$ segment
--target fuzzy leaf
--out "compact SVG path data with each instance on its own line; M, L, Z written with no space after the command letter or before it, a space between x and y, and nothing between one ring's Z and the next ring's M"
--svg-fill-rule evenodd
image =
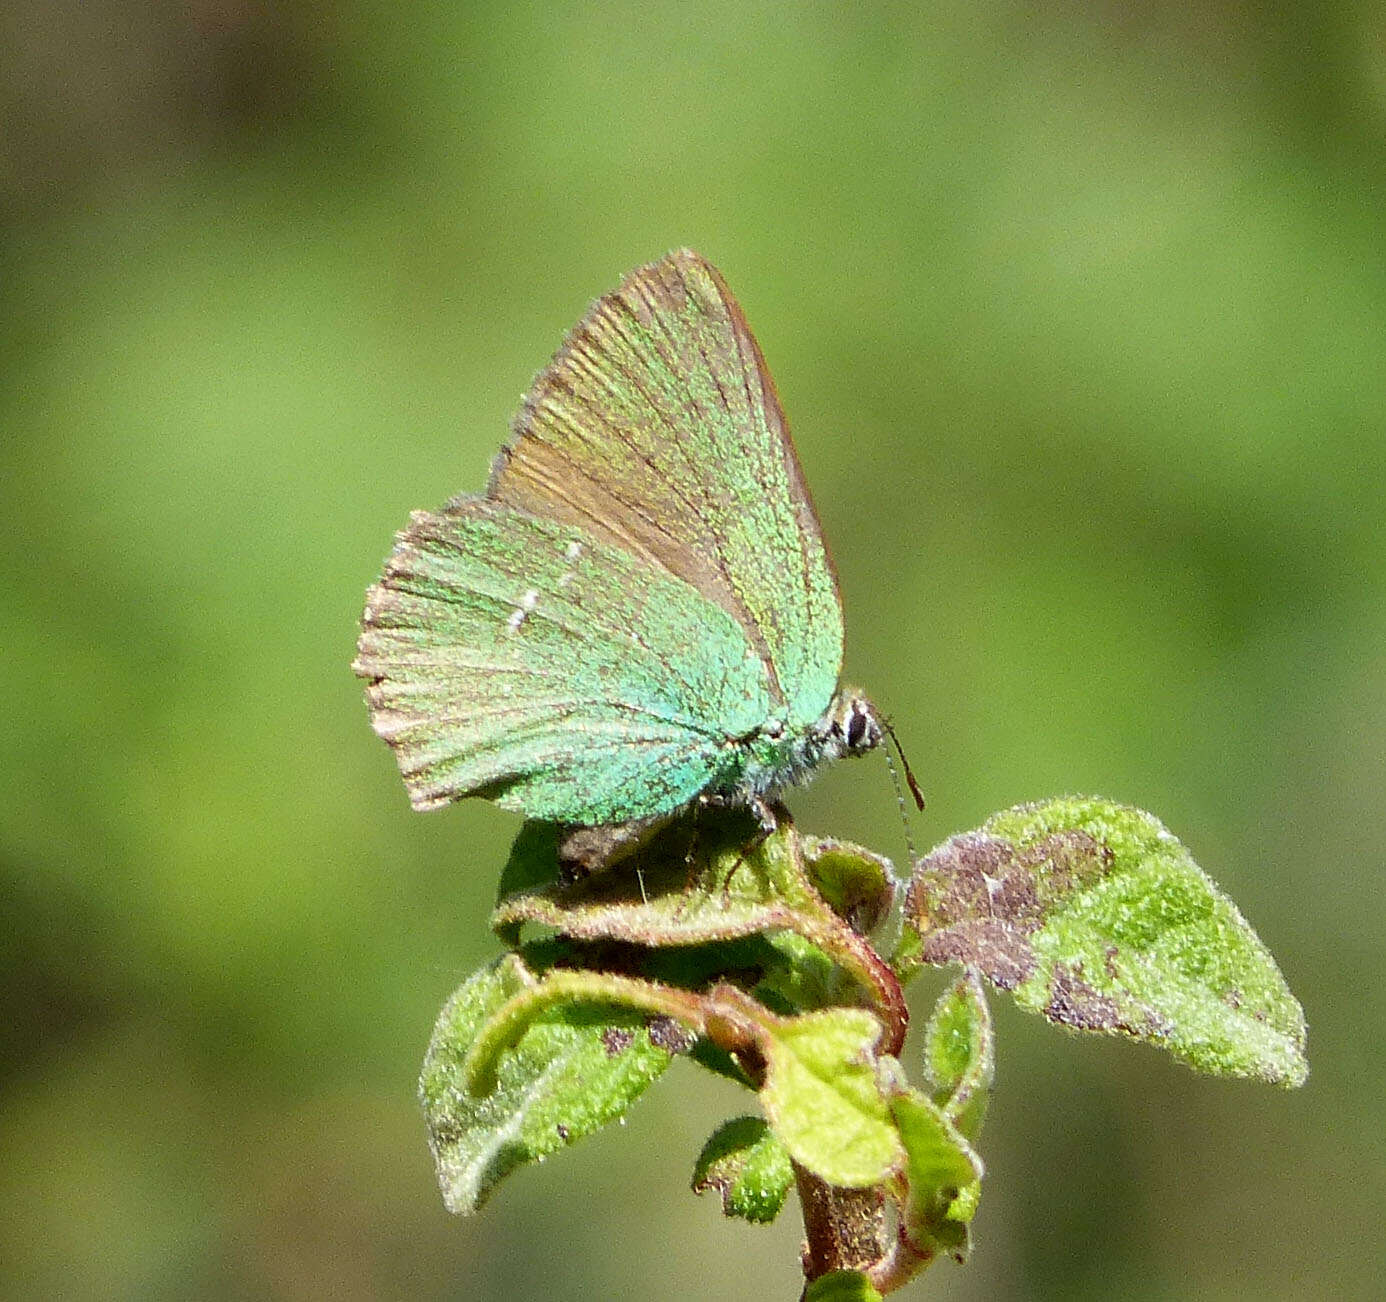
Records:
M953 837L918 863L906 897L906 928L919 959L938 964L956 961L975 967L1022 1006L1072 1029L1122 1035L1162 1046L1191 1066L1208 1074L1253 1077L1288 1086L1301 1085L1307 1073L1303 1014L1273 960L1234 905L1204 875L1181 844L1151 814L1095 798L1061 798L996 814L980 831Z
M968 1249L968 1224L976 1208L984 1168L962 1135L927 1095L911 1090L892 1099L892 1110L906 1154L905 1172L906 1192L901 1207L901 1228L911 1242L921 1253L945 1252L962 1261Z
M760 979L753 991L755 997L770 1006L791 1015L854 1002L850 993L855 989L854 982L822 950L794 932L780 931L760 937L766 957Z
M893 867L888 859L854 844L829 838L802 836L801 843L805 870L818 891L832 908L861 934L868 934L884 920L895 900L897 887Z
M994 1071L994 1042L990 1014L983 988L976 972L969 970L947 989L936 1004L925 1031L925 1069L933 1090L934 1101L960 1133L972 1143L977 1139L987 1109Z
M513 842L498 885L497 906L511 898L558 886L559 872L558 850L562 829L559 824L530 819L522 825ZM513 948L519 944L523 919L505 919L493 914L492 929L505 944Z
M738 981L785 1014L881 999L880 965L853 925L874 921L893 892L886 861L854 847L800 836L785 810L779 810L777 831L762 840L754 821L738 810L706 810L670 823L613 866L572 882L556 881L559 828L543 823L527 823L515 841L492 922L498 934L513 946L527 923L553 929L577 946L616 943L631 948L618 960L622 971L696 989L721 972L736 971ZM818 870L842 914L815 888L809 864Z
M880 1022L864 1009L829 1009L789 1019L765 1018L762 1051L767 1066L761 1100L772 1129L796 1161L829 1184L851 1188L879 1183L901 1164L904 1154L880 1082L875 1049L881 1033Z
M558 829L548 824L525 824L515 843L502 880L501 896L492 918L493 928L510 944L524 923L540 923L578 940L614 940L650 946L693 945L751 935L774 929L809 930L831 911L806 878L796 832L786 816L778 831L758 843L755 823L740 811L705 811L673 822L642 848L613 867L567 884L556 881Z
M486 1201L496 1184L517 1166L538 1160L615 1119L667 1067L672 1053L686 1045L675 1025L627 1008L585 1003L548 1007L527 1026L515 1045L498 1056L494 1090L480 1098L467 1091L464 1067L470 1048L496 1012L534 985L534 979L517 956L507 955L472 976L449 1000L437 1022L418 1086L445 1203L451 1212L473 1213Z
M882 1296L874 1287L867 1276L859 1272L850 1270L838 1270L824 1274L808 1284L803 1296L804 1302L882 1302Z
M708 1139L696 1163L692 1187L697 1194L715 1188L721 1197L724 1214L763 1224L771 1223L781 1210L794 1178L790 1157L762 1119L745 1115L726 1122Z

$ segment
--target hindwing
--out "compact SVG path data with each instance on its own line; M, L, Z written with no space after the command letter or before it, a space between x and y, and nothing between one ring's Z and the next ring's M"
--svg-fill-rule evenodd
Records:
M754 730L767 718L771 700L764 667L737 621L688 583L570 522L538 517L501 503L464 496L439 513L415 512L368 595L354 670L367 681L373 726L394 748L414 806L427 809L475 793L536 818L587 824L614 822L677 808L720 779L731 761L727 742Z

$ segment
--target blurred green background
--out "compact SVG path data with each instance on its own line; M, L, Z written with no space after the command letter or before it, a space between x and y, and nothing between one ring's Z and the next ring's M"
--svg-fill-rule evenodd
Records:
M768 1231L730 1222L685 1190L703 1136L749 1100L681 1063L612 1130L512 1180L478 1219L451 1220L438 1199L412 1088L434 1015L457 981L495 951L484 918L515 819L479 802L415 816L348 669L363 593L408 511L481 486L519 396L589 300L638 263L688 243L718 262L746 308L776 375L843 581L850 675L891 712L931 799L914 835L924 847L1016 801L1069 791L1103 793L1156 811L1245 910L1307 1008L1313 1075L1300 1093L1201 1079L1134 1045L1074 1039L1001 1006L998 1091L983 1148L990 1172L969 1266L938 1265L910 1295L948 1299L1282 1299L1378 1297L1386 1179L1382 901L1385 699L1386 17L1375 3L745 5L28 1L0 12L0 418L7 563L0 581L4 1108L0 1116L0 1288L14 1298L791 1299L798 1291L796 1211ZM802 824L905 855L885 765L843 765L791 800Z

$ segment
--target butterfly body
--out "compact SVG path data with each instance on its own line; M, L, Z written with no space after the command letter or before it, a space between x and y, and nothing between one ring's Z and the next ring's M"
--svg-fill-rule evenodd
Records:
M846 756L864 753L881 743L881 726L869 701L855 691L843 690L835 694L825 712L810 728L791 733L778 721L757 729L753 735L740 740L731 782L716 788L713 793L748 805L775 795L785 788L805 782L824 763Z
M660 817L702 798L756 806L837 756L861 753L880 743L881 726L865 697L839 688L843 628L836 583L772 383L746 323L719 274L695 254L683 250L630 274L618 290L597 302L536 382L516 420L514 439L497 457L485 496L456 497L438 512L415 512L368 596L354 670L365 679L374 728L394 747L414 806L427 809L473 794L540 819L588 828Z

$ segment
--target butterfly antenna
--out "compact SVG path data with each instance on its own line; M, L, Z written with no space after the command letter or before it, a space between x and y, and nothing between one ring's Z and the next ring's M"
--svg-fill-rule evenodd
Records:
M917 858L916 852L910 828L908 809L899 773L894 758L888 749L883 752L891 778L901 819L909 862L912 866Z
M925 808L925 799L921 789L912 771L894 730L889 721L882 717L881 722L893 745L898 755L905 774L906 780L917 807L922 812Z

